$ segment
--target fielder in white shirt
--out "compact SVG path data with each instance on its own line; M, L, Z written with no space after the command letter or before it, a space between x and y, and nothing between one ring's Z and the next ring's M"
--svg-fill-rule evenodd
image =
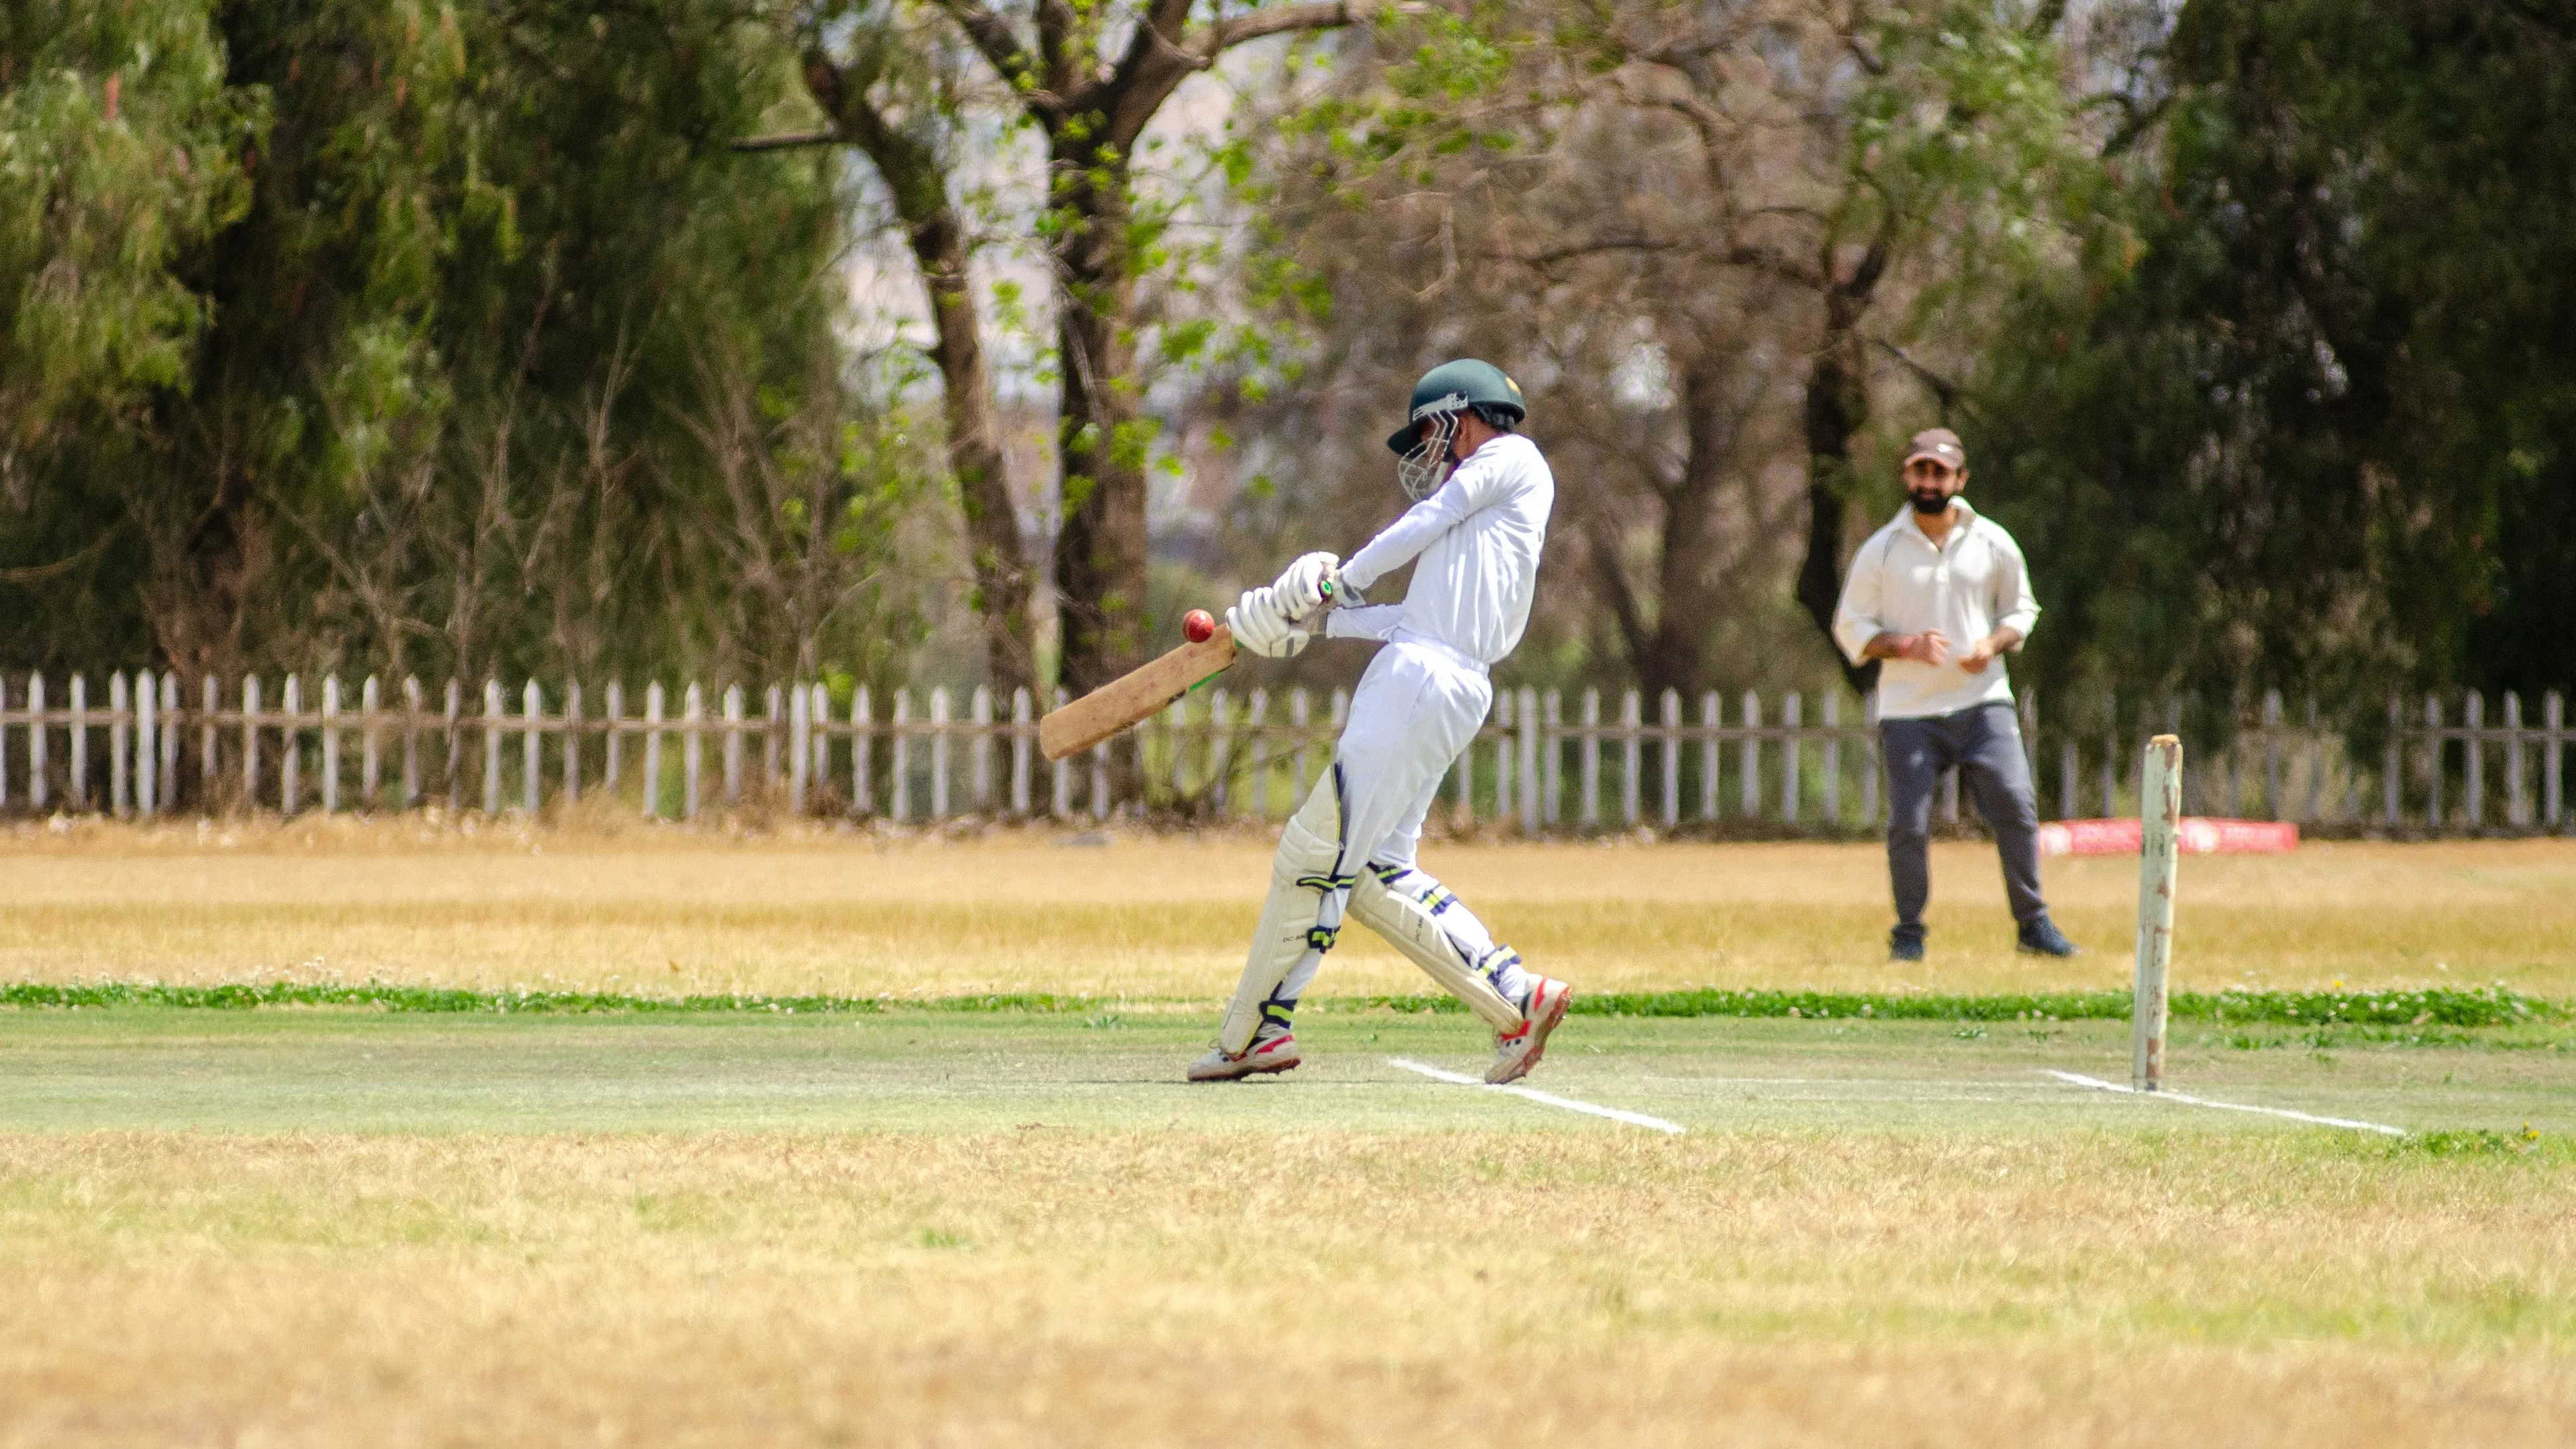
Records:
M1493 701L1488 669L1517 647L1528 618L1554 493L1552 473L1536 446L1514 431L1526 414L1519 386L1490 363L1463 359L1434 368L1414 388L1406 423L1388 441L1413 508L1345 562L1314 552L1294 561L1274 584L1248 591L1226 617L1238 645L1273 658L1297 653L1320 625L1326 636L1383 641L1354 694L1332 768L1282 831L1267 899L1216 1045L1188 1070L1191 1081L1220 1081L1292 1069L1301 1061L1290 1018L1348 916L1370 927L1469 1007L1496 1032L1496 1056L1486 1080L1514 1081L1537 1064L1571 997L1567 984L1531 973L1460 901L1415 863L1420 829L1445 773L1472 741ZM1410 560L1417 564L1403 603L1368 604L1366 590Z
M2052 923L2040 889L2036 799L2001 655L2020 648L2039 616L2022 552L2003 527L1975 513L1960 495L1968 477L1963 444L1948 428L1917 433L1901 466L1909 504L1856 551L1837 609L1833 635L1852 661L1882 660L1876 699L1890 803L1887 850L1897 921L1890 938L1891 960L1922 961L1929 890L1928 843L1932 797L1943 773L1958 768L1995 836L2022 952L2064 957L2078 953Z

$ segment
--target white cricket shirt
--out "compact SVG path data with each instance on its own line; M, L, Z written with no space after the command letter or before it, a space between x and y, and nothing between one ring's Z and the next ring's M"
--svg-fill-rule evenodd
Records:
M1937 629L1949 640L1953 655L1962 654L2000 627L2011 627L2027 638L2039 614L2022 551L2004 528L1977 515L1962 497L1952 502L1957 518L1943 543L1937 547L1919 526L1909 505L1855 552L1834 618L1833 637L1850 659L1860 663L1866 643L1881 632L1905 634ZM1882 659L1877 695L1879 719L1941 716L1989 702L2010 702L2012 695L2003 661L1998 657L1980 673L1971 673L1955 662L1937 666L1906 659Z
M1382 576L1420 556L1404 603L1338 608L1326 617L1327 636L1427 642L1486 667L1508 656L1522 637L1532 607L1538 565L1553 501L1553 474L1535 444L1516 433L1492 437L1455 468L1435 493L1412 508L1341 565L1340 577L1363 593Z

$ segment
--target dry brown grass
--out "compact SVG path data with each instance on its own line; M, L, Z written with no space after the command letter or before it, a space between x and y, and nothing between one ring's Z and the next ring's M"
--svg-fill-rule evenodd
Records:
M27 829L0 840L7 924L0 976L25 979L370 976L415 982L919 995L1020 990L1206 999L1228 987L1268 869L1266 837L1120 835L1108 848L1065 848L1045 833L946 841L818 831L752 838L635 827L461 832L410 821L365 824L344 819L287 826ZM1990 851L1968 844L1937 846L1933 961L1895 973L1882 960L1887 910L1881 853L1870 845L1434 845L1424 861L1542 967L1599 990L1713 985L1980 991L2119 985L2134 917L2134 864L2117 858L2052 861L2047 880L2061 920L2093 953L2071 964L2016 958ZM2176 970L2178 985L2385 986L2505 981L2549 996L2576 996L2576 841L2311 845L2292 857L2188 860ZM1321 983L1326 992L1419 991L1421 978L1365 932L1352 932Z
M2576 1236L2565 1161L2427 1159L2320 1136L2020 1139L1751 1135L1660 1141L1605 1135L1226 1138L1034 1132L948 1137L442 1138L0 1137L0 1444L967 1444L1432 1443L2029 1445L2563 1443L2576 1431Z

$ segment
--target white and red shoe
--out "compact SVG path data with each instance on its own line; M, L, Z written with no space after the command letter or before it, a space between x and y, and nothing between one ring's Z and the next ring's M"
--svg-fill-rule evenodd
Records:
M1488 1084L1505 1084L1523 1077L1541 1060L1547 1040L1565 1016L1573 992L1565 982L1538 976L1533 981L1524 1009L1524 1024L1515 1032L1497 1035L1496 1058L1485 1079Z
M1229 1055L1217 1046L1192 1063L1187 1072L1187 1079L1192 1082L1232 1081L1254 1075L1286 1072L1300 1065L1302 1058L1292 1033L1286 1028L1265 1022L1257 1031L1253 1042L1243 1053Z

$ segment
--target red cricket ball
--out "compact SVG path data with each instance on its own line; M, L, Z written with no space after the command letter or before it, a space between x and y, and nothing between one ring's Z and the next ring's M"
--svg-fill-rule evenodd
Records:
M1192 643L1205 642L1213 636L1217 622L1207 610L1194 609L1186 613L1182 622L1185 636Z

